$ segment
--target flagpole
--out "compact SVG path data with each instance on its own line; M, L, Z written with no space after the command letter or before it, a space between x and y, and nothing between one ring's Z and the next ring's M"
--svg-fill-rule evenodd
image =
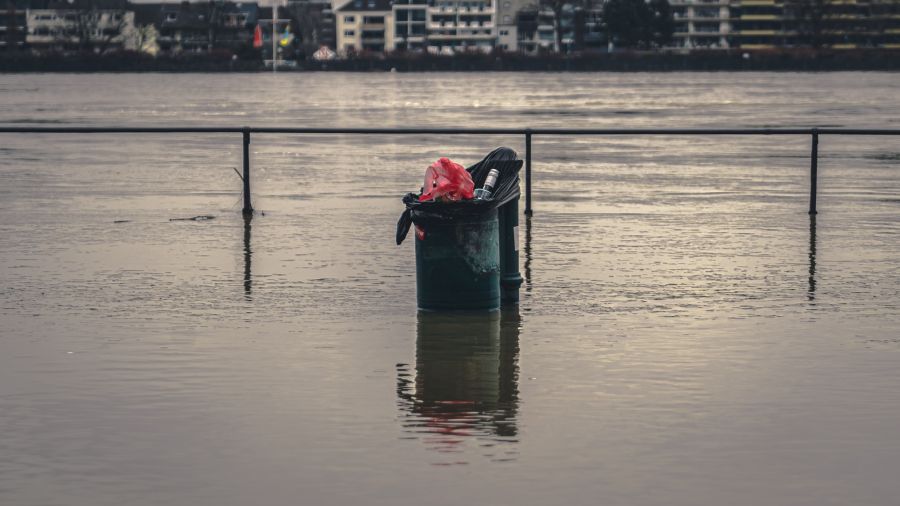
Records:
M272 57L273 75L277 73L277 57L276 34L277 30L276 25L277 25L276 20L278 19L277 12L277 0L273 0L272 13Z

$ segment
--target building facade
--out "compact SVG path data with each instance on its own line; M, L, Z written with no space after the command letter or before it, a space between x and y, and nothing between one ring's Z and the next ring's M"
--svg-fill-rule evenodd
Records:
M439 54L450 54L469 51L491 52L497 44L496 19L496 0L429 0L427 31L427 48L429 52Z
M391 0L352 0L336 11L337 53L342 56L362 52L390 52L396 49L394 38L395 31L394 20L394 11Z
M542 52L552 52L558 50L556 43L555 18L553 11L547 8L534 7L519 11L516 16L517 36L517 50L525 53L534 54Z
M742 0L731 5L735 30L733 39L738 46L744 49L767 49L804 47L842 49L859 49L872 48L893 49L900 48L900 0L823 0L817 3L806 0Z
M537 0L497 0L497 12L496 16L497 34L497 48L504 51L510 51L514 52L519 50L518 43L518 28L516 20L518 11L537 10Z
M674 47L685 49L726 49L733 46L733 29L732 8L728 0L670 0L675 24Z
M25 42L31 49L41 51L89 50L97 52L101 52L112 49L123 49L126 44L126 35L134 30L134 11L111 9L28 9L26 13L27 33Z
M399 51L422 51L426 49L428 9L428 0L395 0L392 6L395 30L394 37L395 49Z
M0 2L0 51L14 51L24 49L26 43L27 27L26 4L23 2L19 2L8 0L5 6Z

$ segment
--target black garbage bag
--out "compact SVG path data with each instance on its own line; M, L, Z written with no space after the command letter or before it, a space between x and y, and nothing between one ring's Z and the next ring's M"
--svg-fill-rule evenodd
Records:
M497 169L499 173L493 192L489 198L481 200L465 200L453 202L417 201L421 194L407 193L402 200L406 207L397 224L396 241L398 245L403 242L413 223L422 224L437 221L452 221L460 217L478 214L501 206L520 196L518 173L523 164L513 149L501 147L494 150L479 162L466 169L470 174L477 189L483 187L489 172L493 169Z

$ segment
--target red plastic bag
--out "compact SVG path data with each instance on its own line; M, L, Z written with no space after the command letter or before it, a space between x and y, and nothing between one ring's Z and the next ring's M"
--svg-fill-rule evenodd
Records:
M420 202L433 200L438 201L457 201L465 199L472 199L474 194L474 183L470 175L464 167L444 157L439 159L426 170L423 192L419 198Z

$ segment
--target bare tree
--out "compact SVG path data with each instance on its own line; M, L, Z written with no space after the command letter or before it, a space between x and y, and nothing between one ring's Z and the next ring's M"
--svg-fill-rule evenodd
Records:
M334 30L334 18L325 14L323 4L318 4L311 2L298 2L288 7L288 16L291 20L291 30L299 40L299 48L305 56L310 56L322 46L332 42Z

